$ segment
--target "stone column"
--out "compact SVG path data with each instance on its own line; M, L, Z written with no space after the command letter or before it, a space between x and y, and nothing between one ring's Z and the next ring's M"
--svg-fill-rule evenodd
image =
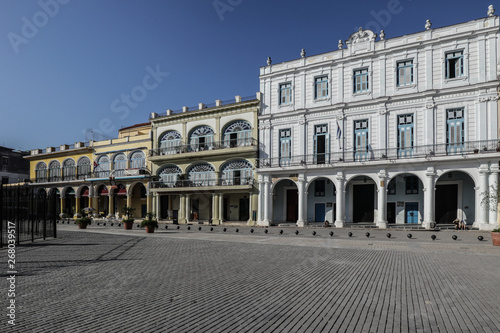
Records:
M180 205L178 213L178 220L179 224L186 224L187 222L185 215L186 207L186 198L185 194L181 194L180 197Z
M254 196L251 190L249 193L249 203L248 207L249 211L249 218L247 222L248 225L252 225L253 224L252 215L252 211L254 206L253 205L253 198Z
M161 218L161 212L160 201L160 196L156 191L153 195L155 211L153 212L156 216L158 220Z
M64 213L65 205L65 199L61 194L60 199L60 213ZM62 193L62 191L59 192Z
M190 222L191 204L190 196L191 196L190 194L186 194L186 208L185 213L186 223L189 222Z
M81 208L80 196L75 195L75 213L73 217L74 218L78 218L82 216L80 212Z
M212 223L217 225L220 224L219 215L219 200L218 194L214 193L212 195L212 218Z
M426 179L425 188L423 189L424 193L424 220L422 226L427 229L430 229L431 223L435 223L435 214L434 210L435 198L435 178L436 174L433 166L427 168L426 173Z
M263 202L264 206L264 217L262 225L265 226L270 226L272 218L271 219L270 213L271 215L271 211L270 204L271 206L272 195L270 195L270 183L269 176L266 176L266 177L264 181L264 198Z
M387 190L386 192L387 185L386 183L387 175L385 170L381 170L378 174L379 179L378 194L378 216L376 224L381 229L387 229Z
M147 192L146 195L146 200L147 212L152 212L158 218L159 218L156 213L152 211L152 196L150 192Z
M305 183L304 176L302 173L300 176L299 174L298 187L298 215L297 226L299 227L303 227L307 225L307 222L305 216L305 206Z
M345 225L345 179L343 171L338 171L336 177L337 181L336 194L336 216L335 227L339 228L343 228Z
M224 219L223 208L224 194L220 192L218 201L219 207L219 217L220 223L222 223Z
M489 172L487 164L481 164L479 168L479 187L476 191L476 202L477 216L476 223L482 230L484 226L488 224L488 208L484 205L481 204L482 197L482 193L488 192L489 188L488 187L488 180Z
M492 191L496 194L498 190L498 178L499 168L498 164L495 163L490 166L489 187L490 186L489 190ZM498 223L497 221L498 215L497 211L498 207L498 198L495 194L494 199L489 203L494 207L490 207L489 216L489 224L495 228L498 228Z
M264 204L263 206L264 194L264 182L262 178L262 175L258 175L258 186L259 191L258 193L257 212L257 225L262 225L263 221L263 212Z
M108 200L108 217L114 217L114 206L113 201L112 189L109 189Z

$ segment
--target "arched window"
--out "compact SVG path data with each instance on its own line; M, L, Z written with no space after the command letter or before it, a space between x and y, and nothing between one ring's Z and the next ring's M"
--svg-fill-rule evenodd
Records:
M165 186L170 187L174 187L177 181L179 176L182 172L180 168L176 166L166 166L159 171L158 174L160 180Z
M195 186L214 186L216 182L215 174L215 170L213 166L207 163L203 163L192 166L188 171L189 179Z
M146 166L145 160L145 156L143 152L141 151L135 151L137 152L133 152L130 157L130 168L133 169L144 169Z
M49 171L48 169L49 175L49 181L59 181L60 179L60 173L61 169L60 162L56 160L54 160L49 163Z
M195 128L191 133L190 138L190 151L199 151L211 149L213 148L214 140L213 142L214 137L214 133L213 129L208 126L203 125Z
M110 171L110 161L108 156L104 155L100 156L97 163L97 167L95 169L95 177L99 178L108 177L109 177Z
M160 154L162 155L166 155L173 154L177 153L178 149L181 144L181 137L180 133L174 130L172 130L167 132L161 137L160 142Z
M77 163L77 173L78 179L83 179L87 177L90 177L91 173L91 167L90 160L88 157L84 156L79 159Z
M249 122L243 120L239 120L231 123L225 128L224 133L224 146L229 147L248 146L252 144L252 131L251 126Z
M36 177L35 181L38 182L46 182L47 180L47 166L45 162L38 162L35 169L35 177Z
M63 180L71 180L75 179L76 175L76 168L75 161L72 159L66 159L63 163Z
M252 184L253 182L252 167L251 163L245 160L238 160L229 162L222 167L222 177L223 185L245 185Z
M115 156L113 161L114 171L115 169L114 176L116 177L120 177L124 176L124 171L126 168L127 161L126 158L125 154L121 153Z

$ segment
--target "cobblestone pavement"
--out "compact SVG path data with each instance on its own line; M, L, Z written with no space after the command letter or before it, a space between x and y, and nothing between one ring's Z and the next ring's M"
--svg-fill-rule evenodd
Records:
M6 249L0 250L5 263L2 272L2 318L0 332L500 332L500 247L492 247L489 233L470 231L391 231L391 238L385 237L388 231L311 228L270 228L266 235L263 228L235 227L215 227L211 232L209 226L196 226L162 229L151 235L140 229L126 231L116 227L91 226L88 230L77 230L74 225L58 225L58 238L17 247L16 326L7 325ZM481 234L483 241L476 240Z

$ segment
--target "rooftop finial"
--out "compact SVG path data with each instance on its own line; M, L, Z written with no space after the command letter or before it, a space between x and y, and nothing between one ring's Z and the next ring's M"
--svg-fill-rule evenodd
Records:
M268 66L270 66L272 64L272 60L270 56L269 58L268 56L267 61Z
M493 5L489 5L487 15L490 17L494 16L495 10Z
M380 35L380 39L383 40L384 40L386 35L385 34L384 30L381 30Z
M339 40L338 43L338 49L343 49L343 44L342 40Z
M300 54L303 59L306 55L305 49L302 49L301 52L301 54Z
M432 25L432 24L428 18L426 21L425 28L426 30L430 30Z

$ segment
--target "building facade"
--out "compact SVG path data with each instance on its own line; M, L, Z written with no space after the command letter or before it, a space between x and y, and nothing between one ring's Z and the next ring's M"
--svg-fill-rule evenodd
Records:
M118 218L122 216L122 208L126 206L135 207L135 217L143 217L150 210L151 200L148 190L150 179L150 168L146 159L147 153L151 146L150 133L150 122L119 129L119 138L100 141L78 142L73 145L66 145L32 150L30 156L25 157L30 161L30 176L32 185L39 187L39 191L45 194L55 194L58 198L57 212L66 217L78 217L84 208L93 208L94 217L113 217Z
M9 184L22 182L26 179L29 179L29 163L23 158L30 153L21 151L16 151L10 148L0 146L0 174L1 184Z
M263 98L259 122L260 153L258 174L259 202L258 224L265 225L288 222L303 226L312 222L334 222L337 227L360 222L372 223L384 229L389 224L416 223L428 228L435 223L450 223L456 218L481 229L490 229L497 225L497 213L481 203L483 194L497 187L500 155L498 104L499 50L499 19L490 7L487 17L465 23L434 29L428 20L424 30L413 34L387 39L383 30L379 35L361 28L344 41L338 41L337 50L328 53L306 57L304 49L299 59L273 65L270 59L260 72L260 86Z
M159 220L170 221L220 224L226 221L243 221L251 224L256 220L257 200L258 194L254 180L256 161L258 152L257 139L257 119L260 106L260 93L256 97L243 98L236 96L235 100L225 102L218 100L212 105L205 105L201 103L196 107L192 108L185 107L178 111L167 110L165 115L152 114L150 119L152 127L153 148L150 150L149 159L152 163L152 171L155 178L150 189L153 194L153 209Z

